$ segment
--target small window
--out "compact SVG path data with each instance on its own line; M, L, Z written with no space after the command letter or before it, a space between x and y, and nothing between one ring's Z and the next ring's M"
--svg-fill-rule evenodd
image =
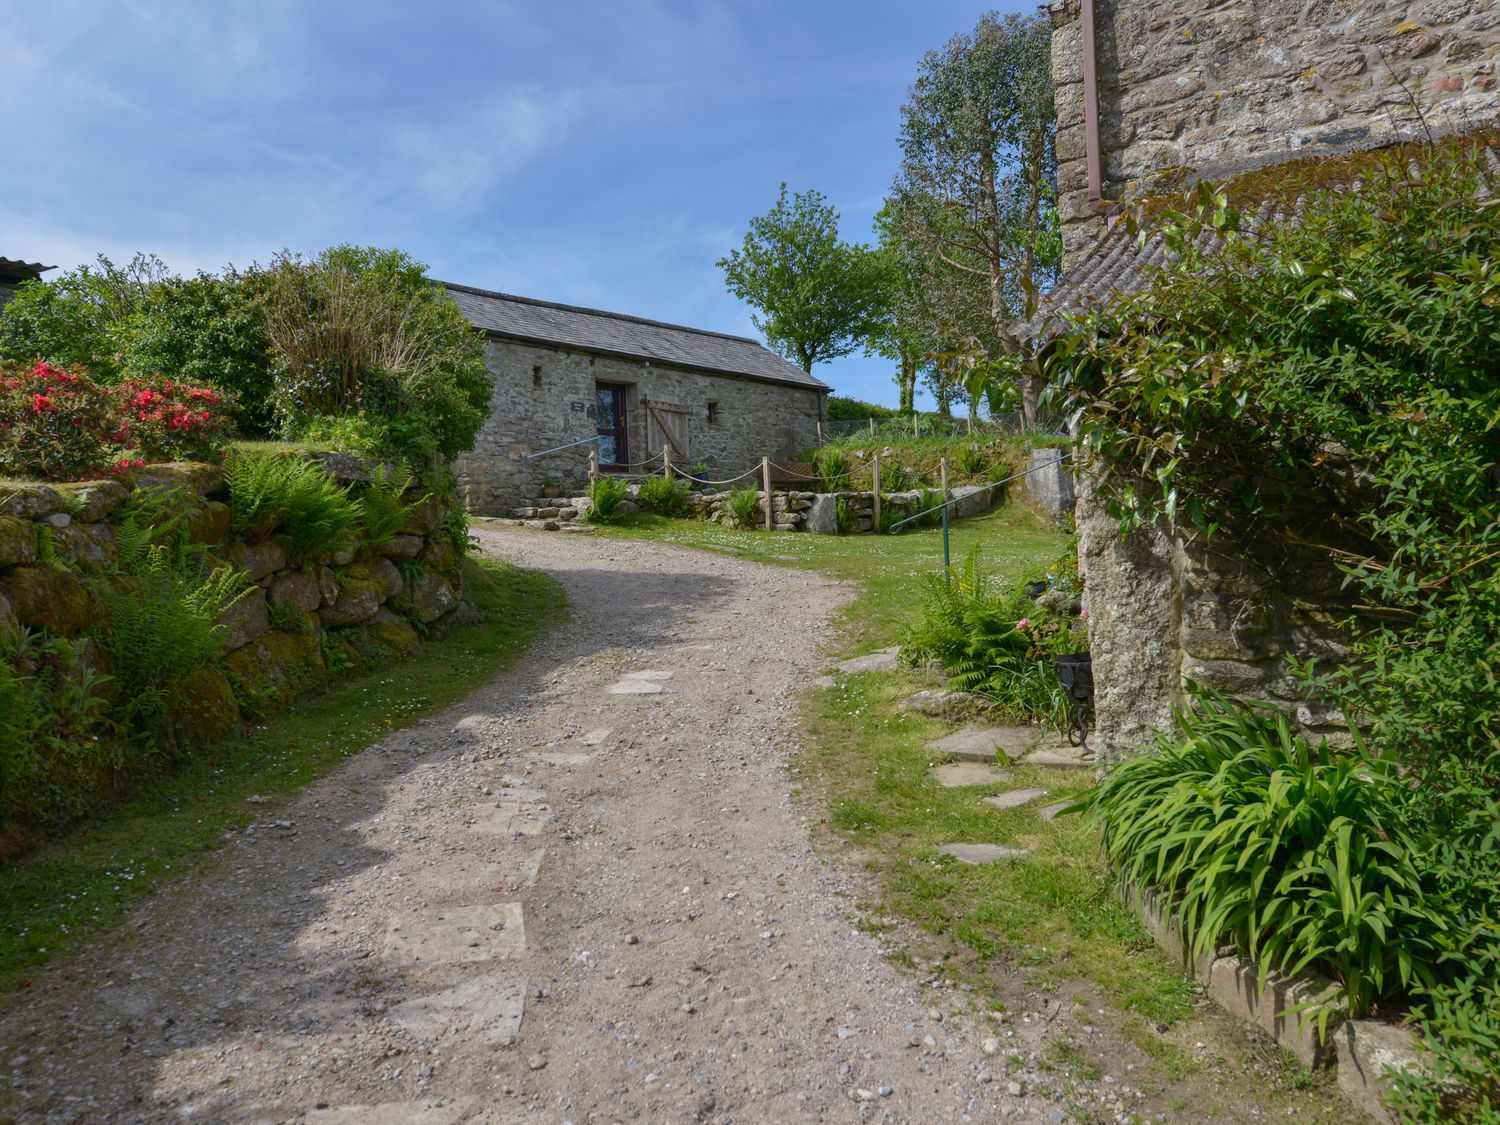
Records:
M532 367L532 383L534 387L540 387L542 384L542 368L539 364Z
M707 404L707 421L711 424L717 424L719 420L719 404L715 401L709 401Z

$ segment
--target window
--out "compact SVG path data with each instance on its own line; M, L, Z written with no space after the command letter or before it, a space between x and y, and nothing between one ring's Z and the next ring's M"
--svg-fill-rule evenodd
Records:
M607 468L623 468L628 465L629 457L628 446L626 398L627 386L612 384L596 384L596 417L600 466Z
M707 404L707 421L711 424L717 424L719 420L719 404L715 401L709 401Z
M542 368L539 364L532 367L532 385L535 387L541 387L542 383Z

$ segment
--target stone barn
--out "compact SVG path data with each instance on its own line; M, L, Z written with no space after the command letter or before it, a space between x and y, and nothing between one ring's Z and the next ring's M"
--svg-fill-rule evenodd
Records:
M471 451L457 459L456 472L469 509L478 514L504 514L550 481L575 494L587 483L590 449L598 449L601 472L635 474L660 470L664 448L676 470L706 463L713 477L726 478L758 466L763 456L781 461L818 443L829 387L752 339L624 315L449 284L446 289L471 322L488 335L488 364L495 378L490 414Z
M1053 0L1052 70L1056 88L1059 213L1064 244L1064 277L1023 331L1042 347L1054 317L1144 286L1168 253L1159 234L1142 242L1117 220L1125 205L1202 180L1223 184L1231 201L1249 206L1254 188L1302 181L1312 161L1328 175L1345 166L1353 186L1362 155L1401 142L1467 134L1500 163L1492 129L1500 118L1500 12L1493 4L1445 0ZM1268 543L1205 544L1187 529L1160 522L1123 539L1093 478L1082 475L1077 507L1081 566L1087 581L1097 712L1095 740L1107 758L1148 743L1153 729L1167 729L1188 680L1277 705L1306 733L1338 737L1344 717L1306 698L1301 683L1286 674L1286 656L1337 658L1342 650L1335 623L1349 613L1348 594L1320 554L1297 555L1273 569L1260 556L1287 554ZM1326 523L1326 511L1307 518Z

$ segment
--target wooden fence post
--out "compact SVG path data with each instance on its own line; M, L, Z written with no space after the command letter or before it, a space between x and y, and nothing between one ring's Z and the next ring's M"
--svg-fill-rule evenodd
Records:
M946 457L940 459L940 483L943 501L946 502L949 498L948 469L948 465Z
M815 421L816 429L817 446L821 446L823 443L823 430L821 420Z
M765 529L768 533L773 530L772 497L769 458L762 456L762 481L764 489L765 502Z
M597 444L589 453L589 476L590 496L593 492L599 475L599 458Z
M868 419L869 427L869 433L873 436L875 432L875 420L873 416Z
M663 474L665 479L671 480L673 474L670 456L670 445L664 445L662 451L662 455L664 466Z
M914 439L919 439L919 413L914 410L913 413L913 433Z
M880 459L877 453L873 459L873 479L872 483L873 501L873 524L872 531L877 534L881 534L881 506L880 483Z

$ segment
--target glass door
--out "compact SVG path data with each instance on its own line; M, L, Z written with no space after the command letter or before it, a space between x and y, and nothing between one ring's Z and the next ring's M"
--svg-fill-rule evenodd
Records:
M599 458L601 467L623 469L629 464L626 403L626 386L599 383L596 387L596 416L599 439Z

